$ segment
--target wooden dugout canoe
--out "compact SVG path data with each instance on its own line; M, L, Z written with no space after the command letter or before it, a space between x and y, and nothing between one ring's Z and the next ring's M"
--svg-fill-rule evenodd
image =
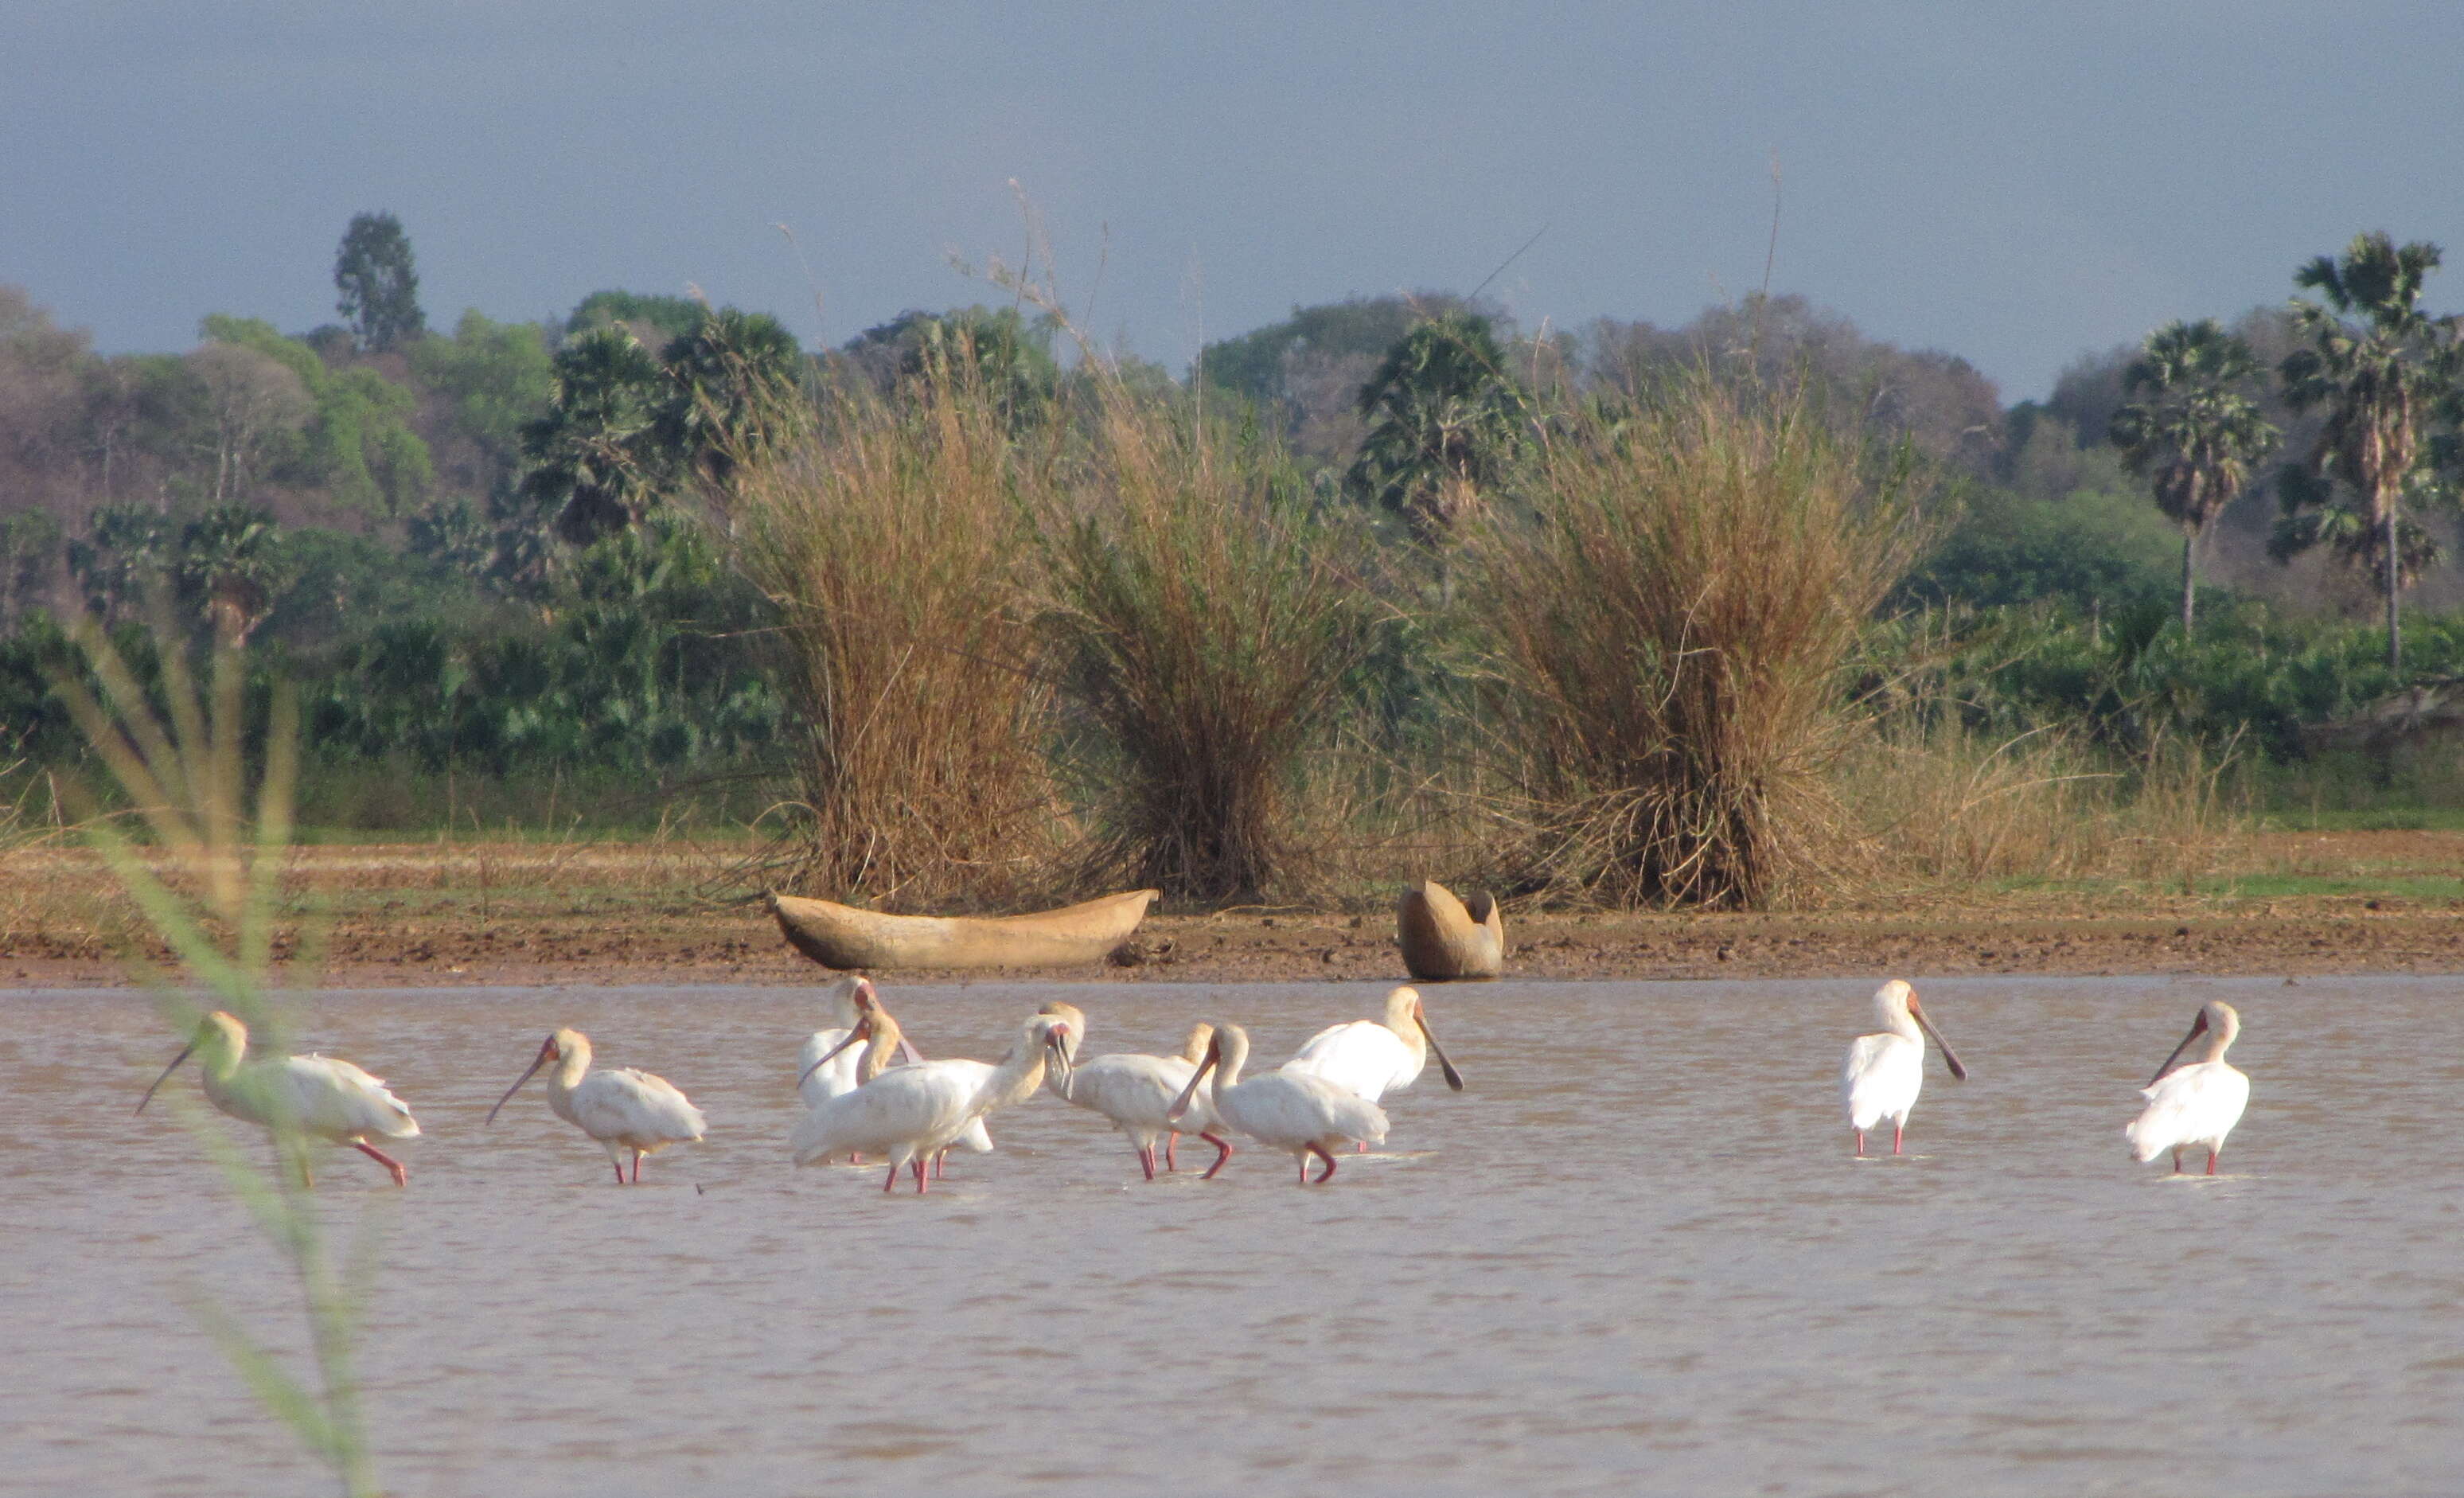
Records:
M1398 905L1397 935L1407 971L1416 980L1434 981L1494 979L1501 975L1506 947L1501 913L1491 895L1475 894L1470 908L1436 881L1425 881L1405 891Z
M990 917L899 915L871 912L825 900L770 893L768 905L789 943L811 959L833 969L970 968L1067 965L1100 961L1133 933L1158 891L1143 889L1036 914Z

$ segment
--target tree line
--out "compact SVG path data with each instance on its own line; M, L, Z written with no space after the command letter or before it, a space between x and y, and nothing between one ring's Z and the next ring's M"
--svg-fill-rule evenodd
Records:
M408 236L390 213L353 219L336 252L337 322L289 335L259 319L212 314L188 353L101 356L16 288L0 287L0 611L22 665L0 731L27 746L46 715L25 703L53 617L77 611L123 627L162 615L251 640L322 694L311 728L337 752L411 754L428 763L709 765L764 751L783 717L759 646L765 605L694 518L762 443L764 394L894 399L923 373L960 363L1021 433L1085 400L1086 362L1065 359L1061 324L1029 302L906 313L832 349L806 352L773 317L676 297L602 290L554 322L500 322L471 310L447 333L429 330ZM2052 608L2095 621L2165 605L2193 632L2198 578L2224 545L2233 601L2355 609L2374 594L2390 673L2402 672L2402 591L2427 581L2453 589L2443 557L2464 459L2456 322L2421 305L2439 251L2376 233L2299 267L2286 306L2159 328L2142 345L2081 359L2047 400L2005 408L1991 383L1956 355L1883 343L1797 297L1752 297L1673 329L1606 319L1572 332L1522 330L1496 306L1442 293L1348 298L1205 347L1184 381L1130 358L1108 361L1111 379L1207 404L1272 443L1311 502L1374 517L1386 543L1442 559L1467 518L1511 496L1570 409L1600 414L1685 370L1741 387L1793 387L1840 429L1914 454L1929 472L1930 542L1886 607Z

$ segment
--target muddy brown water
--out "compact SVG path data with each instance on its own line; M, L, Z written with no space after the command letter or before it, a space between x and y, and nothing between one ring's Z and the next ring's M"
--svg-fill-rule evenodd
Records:
M1957 1086L1932 1062L1904 1158L1854 1162L1834 1097L1839 1053L1871 1013L1863 982L1531 983L1428 990L1429 1013L1472 1089L1449 1095L1433 1069L1394 1103L1389 1153L1345 1159L1331 1188L1296 1188L1289 1158L1246 1147L1219 1181L1143 1180L1119 1135L1047 1095L992 1120L998 1155L961 1157L931 1196L883 1198L876 1171L789 1167L795 1048L815 1021L810 991L776 989L394 991L321 998L300 1038L385 1075L422 1118L407 1194L346 1149L321 1157L319 1207L340 1229L383 1224L364 1374L383 1480L398 1494L1218 1493L2017 1494L2457 1492L2464 1481L2464 980L2170 980L1993 978L1919 983L1927 1006L1975 1074ZM177 1124L129 1110L177 1045L140 995L0 994L1 1493L313 1494L327 1486L247 1395L180 1298L202 1287L269 1335L297 1322L275 1262ZM884 990L928 1052L991 1056L1036 1002L1068 996L1091 1012L1091 1052L1172 1049L1193 1017L1236 1019L1277 1059L1321 1023L1374 1013L1385 984L900 987ZM712 1137L651 1159L641 1189L615 1189L602 1152L549 1113L537 1083L489 1129L483 1114L559 1023L591 1032L603 1062L660 1071L705 1107ZM2216 1180L2170 1179L2123 1154L2137 1088L2211 996L2238 1004L2254 1099Z

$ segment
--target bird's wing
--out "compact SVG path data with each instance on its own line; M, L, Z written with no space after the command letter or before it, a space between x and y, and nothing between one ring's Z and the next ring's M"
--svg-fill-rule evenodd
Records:
M603 1138L626 1135L697 1141L706 1131L706 1118L679 1090L661 1077L633 1068L612 1068L592 1072L573 1093L574 1120L590 1135Z
M1249 1087L1260 1086L1262 1110L1276 1131L1293 1140L1337 1137L1377 1143L1384 1139L1389 1124L1381 1109L1334 1082L1313 1074L1277 1071L1242 1084L1237 1092L1247 1112Z
M1405 1044L1387 1026L1375 1022L1362 1021L1331 1027L1310 1038L1282 1069L1321 1077L1374 1102L1411 1070L1414 1058Z
M383 1082L348 1061L312 1054L281 1058L259 1070L263 1085L278 1090L281 1108L307 1133L343 1138L371 1134L386 1137L411 1137L421 1133L407 1107L386 1090Z
M1091 1061L1072 1073L1070 1100L1118 1122L1136 1122L1164 1127L1164 1112L1196 1068L1184 1059L1133 1054L1111 1054Z
M2210 1139L2218 1133L2230 1131L2246 1105L2249 1087L2248 1077L2233 1068L2213 1063L2201 1063L2176 1069L2142 1091L2148 1105L2124 1133L2145 1160L2182 1142Z
M1363 1027L1384 1028L1366 1021L1343 1023L1324 1028L1305 1041L1290 1060L1284 1064L1284 1068L1310 1071L1341 1046L1348 1036Z

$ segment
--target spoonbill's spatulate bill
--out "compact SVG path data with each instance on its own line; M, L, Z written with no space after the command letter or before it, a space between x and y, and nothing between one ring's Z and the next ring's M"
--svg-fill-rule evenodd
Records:
M2210 1151L2206 1174L2214 1176L2221 1147L2246 1109L2250 1086L2248 1076L2222 1059L2241 1028L2236 1009L2219 1000L2203 1004L2188 1033L2158 1069L2142 1094L2148 1102L2140 1116L2124 1129L2135 1159L2145 1164L2169 1150L2175 1174L2181 1172L2182 1152L2187 1148L2203 1144ZM2203 1035L2208 1039L2201 1060L2175 1068L2177 1060Z
M1177 1169L1172 1152L1179 1132L1195 1133L1219 1148L1217 1167L1231 1155L1232 1146L1218 1135L1222 1126L1204 1091L1191 1093L1186 1111L1177 1121L1169 1112L1175 1101L1188 1087L1213 1037L1213 1027L1203 1022L1193 1026L1181 1055L1169 1056L1122 1053L1094 1058L1074 1068L1065 1095L1068 1101L1107 1118L1133 1144L1147 1180L1155 1179L1156 1142L1163 1139L1166 1170Z
M421 1133L408 1109L377 1078L349 1062L319 1055L246 1058L248 1031L242 1022L229 1012L215 1011L202 1020L195 1039L171 1061L142 1099L136 1111L142 1113L160 1086L190 1054L198 1055L208 1099L221 1112L269 1130L279 1138L287 1134L351 1145L385 1167L398 1186L407 1184L407 1167L366 1141L370 1135L406 1139ZM304 1177L308 1169L304 1155L297 1160Z
M1382 1143L1389 1128L1380 1107L1321 1077L1279 1068L1243 1081L1241 1074L1251 1046L1245 1031L1238 1025L1216 1022L1215 1032L1193 1076L1168 1112L1168 1118L1183 1116L1212 1071L1212 1102L1218 1116L1231 1127L1295 1156L1302 1183L1309 1183L1308 1161L1312 1154L1325 1162L1316 1183L1325 1184L1336 1171L1332 1151L1347 1145ZM1230 1156L1228 1148L1202 1179L1211 1179Z
M1894 1131L1893 1155L1902 1155L1904 1126L1922 1089L1924 1043L1928 1036L1940 1049L1954 1079L1966 1080L1967 1068L1933 1026L1911 985L1895 979L1883 984L1873 997L1881 1030L1858 1037L1848 1048L1841 1074L1841 1094L1849 1124L1857 1137L1856 1155L1865 1155L1865 1134L1879 1122L1889 1119Z
M707 1128L705 1116L676 1088L658 1076L631 1068L591 1071L592 1045L581 1031L563 1027L547 1037L531 1066L489 1112L488 1123L541 1068L556 1064L547 1083L550 1110L603 1145L613 1163L619 1185L626 1183L625 1155L631 1153L631 1180L637 1184L642 1157L673 1144L701 1140Z

